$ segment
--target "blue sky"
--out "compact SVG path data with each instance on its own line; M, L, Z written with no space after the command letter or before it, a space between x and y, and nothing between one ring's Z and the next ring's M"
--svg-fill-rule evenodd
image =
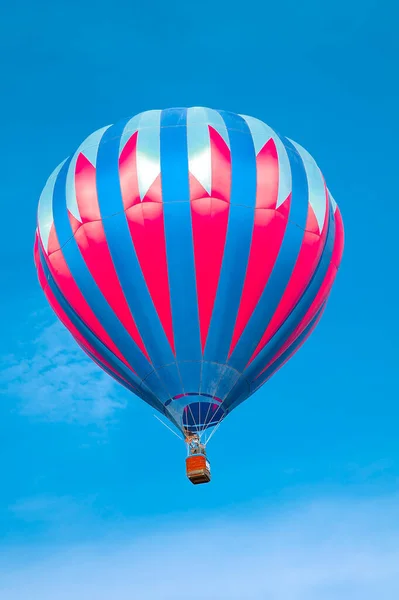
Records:
M397 176L399 9L395 2L340 0L325 5L315 1L234 4L225 0L191 2L115 2L23 0L0 8L0 70L2 86L1 205L3 225L1 239L0 445L2 472L0 503L0 599L46 598L173 600L186 597L192 553L208 578L205 590L193 588L191 599L202 598L265 600L397 599L399 591L398 558L398 496L399 466L397 380L397 241L392 226L398 219ZM313 153L343 214L346 232L344 260L327 309L318 329L298 354L250 400L229 416L209 445L214 477L212 485L195 488L184 479L185 447L153 418L151 409L119 387L87 360L56 322L37 284L32 255L37 199L48 175L91 131L144 109L204 105L257 116ZM263 429L251 427L256 412Z

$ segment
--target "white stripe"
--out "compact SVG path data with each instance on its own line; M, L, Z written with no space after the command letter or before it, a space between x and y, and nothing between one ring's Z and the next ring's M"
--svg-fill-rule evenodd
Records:
M240 115L246 122L250 130L252 136L256 154L257 155L268 141L272 138L276 146L279 165L279 173L278 196L276 208L282 205L292 191L292 180L290 163L285 146L276 132L262 121L256 118L244 115Z
M138 132L137 149L137 167L138 183L140 198L143 199L149 189L161 172L160 145L160 140L161 110L153 110L142 113L140 117Z
M130 119L126 124L120 139L119 154L121 154L125 146L128 141L137 130L138 132L140 120L143 113L139 113Z
M97 156L100 143L104 134L112 125L109 125L99 129L88 136L85 140L79 147L76 154L82 153L90 161L93 166L96 166Z
M309 197L309 201L316 217L320 233L322 232L326 215L326 195L323 176L313 157L301 146L292 140L289 140L294 146L303 161L308 183Z
M96 166L97 155L100 142L105 132L110 126L109 125L94 132L86 138L78 148L73 157L69 166L66 181L66 204L69 211L78 221L82 221L79 211L76 196L75 176L76 164L79 154L83 154L90 161L93 166Z
M211 151L209 129L207 122L199 123L195 121L195 111L189 108L187 116L187 137L189 166L189 170L201 184L209 194L211 194L212 184L212 174ZM194 123L192 122L194 118Z
M67 159L65 159L61 164L57 166L48 179L43 189L39 200L38 211L38 227L41 240L45 251L48 252L48 243L51 227L54 221L52 205L53 203L53 196L56 179L62 167L65 163Z
M190 107L187 112L187 118L190 125L204 125L213 127L223 139L230 149L230 145L228 131L226 125L222 116L215 110L204 107Z

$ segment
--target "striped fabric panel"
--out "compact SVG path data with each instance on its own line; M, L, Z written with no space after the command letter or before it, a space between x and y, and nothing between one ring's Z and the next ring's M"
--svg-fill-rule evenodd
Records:
M57 167L45 185L39 203L35 260L40 283L52 308L89 357L114 378L171 419L180 429L200 432L220 422L236 406L257 389L303 344L320 319L343 253L343 220L315 161L305 149L277 133L257 118L201 107L148 111L94 132L79 147L75 154Z

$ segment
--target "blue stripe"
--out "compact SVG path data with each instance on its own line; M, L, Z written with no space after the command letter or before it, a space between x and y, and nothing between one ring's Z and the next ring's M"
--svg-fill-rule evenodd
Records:
M215 396L223 401L227 396L233 388L239 378L240 374L236 371L227 366L223 374L223 376L216 390Z
M317 319L324 305L323 305L301 335L299 337L267 371L250 385L245 381L241 380L231 396L228 403L223 403L223 407L225 408L227 414L230 413L259 389L263 384L268 379L273 375L287 358L296 351Z
M277 353L280 348L284 345L303 318L310 307L318 292L324 280L330 264L334 245L335 231L335 223L332 211L330 211L327 237L321 258L315 272L302 297L289 316L269 342L255 358L245 371L233 390L226 399L226 405L229 411L232 411L231 406L235 406L241 402L240 398L248 396L247 388L249 382L251 382L262 369L266 365L270 362Z
M160 381L158 373L154 371L148 375L145 380L141 381L141 386L144 390L146 386L151 390L159 386L159 381ZM170 394L166 387L159 388L157 395L157 399L161 404L163 412L164 410L164 406L168 399L170 399Z
M166 389L167 389L169 398L172 398L176 395L183 393L183 389L181 381L179 374L179 370L177 365L174 361L173 363L161 367L156 370L158 376L164 383Z
M93 354L86 348L81 348L90 358L93 362L111 377L121 385L131 392L137 395L141 398L143 398L142 390L139 389L141 388L135 387L132 383L128 383L117 374L110 369L101 361ZM79 346L81 346L79 342L77 342Z
M311 329L315 324L321 313L324 307L325 303L323 303L319 310L305 329L302 333L272 365L257 379L251 383L251 394L255 392L268 379L280 368L290 355L294 354L306 337Z
M186 120L187 116L187 109L172 109L161 112L161 138L160 143L161 153L162 193L164 212L166 247L176 358L179 365L182 360L202 360L201 351L198 306L197 298L190 200ZM197 381L188 382L192 391L199 388L199 373Z
M279 350L286 342L301 322L312 304L323 283L330 265L333 251L335 235L335 223L331 210L329 216L328 230L325 245L317 267L313 276L301 298L290 314L269 342L259 353L248 367L244 373L247 380L251 381L262 368L270 362Z
M120 284L129 307L146 349L155 368L174 361L174 357L165 333L150 295L137 257L124 210L119 181L119 151L120 139L127 121L126 120L111 127L106 131L99 146L97 158L97 188L100 213L106 215L115 215L110 218L104 218L103 225L109 249ZM135 368L135 361L131 364Z
M144 378L152 369L151 365L128 333L111 308L98 287L83 258L73 233L69 219L66 203L66 179L70 161L67 161L59 172L54 188L53 201L53 211L55 228L64 258L72 277L92 311L123 356L136 372L140 378Z
M163 412L162 405L156 401L156 396L162 389L160 382L154 388L151 393L141 386L140 379L117 358L97 337L86 325L76 312L69 304L59 289L50 272L40 246L39 247L40 261L49 286L58 303L71 322L88 342L107 362L111 366L129 382L134 386L142 390L141 397L147 402L152 405L156 402L158 410ZM154 397L151 396L155 393Z
M201 394L205 394L210 396L215 397L219 385L224 375L226 369L226 365L213 362L203 361L202 366L201 383L200 390Z
M179 371L181 376L183 387L185 393L195 392L194 391L198 392L200 388L202 361L180 361L178 364Z
M290 212L286 229L276 261L266 286L239 340L229 361L230 365L239 371L242 371L258 345L266 328L277 308L288 284L296 263L302 246L308 211L308 184L303 162L288 139L283 141L289 154L292 178L292 196L290 206Z
M256 158L253 141L248 125L241 117L224 112L220 112L228 128L232 165L230 207L227 233L223 259L218 287L204 354L205 361L226 362L231 342L245 278L252 236L254 221L254 209L256 205Z

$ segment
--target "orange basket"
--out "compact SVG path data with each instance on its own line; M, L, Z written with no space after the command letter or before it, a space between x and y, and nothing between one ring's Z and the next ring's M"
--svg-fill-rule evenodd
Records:
M206 483L210 482L211 478L210 470L210 466L206 456L199 454L188 456L186 460L186 471L188 479L194 484Z

